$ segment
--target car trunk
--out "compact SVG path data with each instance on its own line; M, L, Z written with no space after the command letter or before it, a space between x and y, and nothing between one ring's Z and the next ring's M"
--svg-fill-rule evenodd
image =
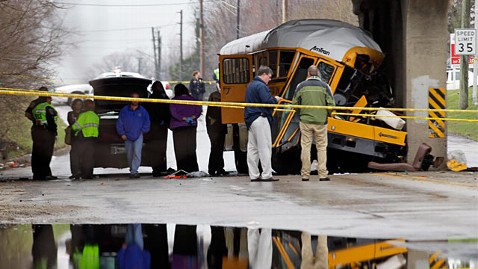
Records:
M116 131L116 123L118 118L119 112L122 108L131 102L127 101L96 100L95 99L96 111L100 118L99 131L99 135L95 149L95 167L106 167L123 168L128 167L125 151L124 143ZM133 77L107 77L89 81L90 85L94 87L94 96L104 96L131 97L132 92L137 92L141 98L148 98L147 86L153 82L149 79ZM142 166L150 166L151 162L151 158L154 158L154 154L149 153L150 149L146 146L143 146ZM152 134L145 134L144 143L150 142L149 138Z

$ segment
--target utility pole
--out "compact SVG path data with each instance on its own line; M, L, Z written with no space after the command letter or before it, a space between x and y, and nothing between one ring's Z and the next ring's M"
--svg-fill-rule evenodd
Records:
M237 0L237 7L236 11L237 17L237 25L236 34L236 38L239 39L240 35L240 0Z
M200 0L200 72L203 77L204 77L204 71L205 67L204 58L205 43L204 28L204 15L203 4L203 0Z
M141 67L142 61L142 57L138 57L137 60L138 58L138 71L137 71L140 75L141 73Z
M469 63L468 62L468 55L462 55L460 58L460 65L461 79L460 83L459 106L460 109L468 109L468 72L469 68L468 67ZM470 6L471 0L463 0L462 5L462 9L461 28L465 29L469 28L470 24Z
M158 29L157 34L157 40L158 47L157 66L157 73L158 79L156 80L160 80L161 78L161 39L160 32Z
M182 10L178 13L180 13L180 58L179 75L179 80L182 81L183 73L182 75L183 71L182 69L183 67L183 41L182 43L183 37L183 10Z
M156 33L154 27L152 27L152 32L153 46L154 54L155 74L155 78L156 80L160 80L160 69L161 51L161 42L160 33L159 29Z
M477 82L478 68L478 54L474 54L476 55L473 55L474 59L473 72L473 88L472 97L473 103L474 105L478 105L477 89L477 85L478 81ZM477 19L478 13L478 1L476 0L474 2L474 27L477 32L478 32L478 23Z
M282 0L282 23L288 22L287 21L288 5L288 0Z

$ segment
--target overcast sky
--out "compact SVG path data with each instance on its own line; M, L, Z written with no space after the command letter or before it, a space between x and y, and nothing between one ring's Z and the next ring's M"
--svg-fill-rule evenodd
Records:
M62 12L66 25L76 30L75 43L78 48L71 49L69 53L60 60L58 69L59 73L58 84L88 83L80 80L83 74L88 68L96 63L101 62L103 57L113 53L139 50L148 55L153 55L153 48L151 27L159 27L162 39L162 58L167 61L167 55L173 49L178 49L180 26L179 27L180 16L179 11L183 9L183 43L187 51L186 44L191 44L194 37L193 23L194 19L194 9L197 5L198 0L58 0L57 3L72 3L72 5L67 5L68 9Z

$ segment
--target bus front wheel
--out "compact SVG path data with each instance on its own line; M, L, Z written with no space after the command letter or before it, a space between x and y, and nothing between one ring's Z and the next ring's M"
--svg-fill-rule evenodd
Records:
M234 124L233 127L233 146L235 161L236 171L237 169L238 174L248 174L247 157L247 151L241 151L240 140L239 128L238 124Z

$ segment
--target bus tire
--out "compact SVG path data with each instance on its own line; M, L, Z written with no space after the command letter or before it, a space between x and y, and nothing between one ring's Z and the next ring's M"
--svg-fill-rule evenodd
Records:
M248 174L247 157L247 151L242 151L240 145L239 128L238 124L233 124L233 146L235 161L236 171L237 169L238 174Z
M241 150L235 149L234 151L235 163L236 169L239 175L240 174L248 174L247 157L247 152L242 152Z
M286 152L281 152L277 149L273 149L272 158L272 167L275 172L280 175L285 175L289 174L296 175L300 173L301 167L301 162L300 158L301 150L299 146L287 150Z

